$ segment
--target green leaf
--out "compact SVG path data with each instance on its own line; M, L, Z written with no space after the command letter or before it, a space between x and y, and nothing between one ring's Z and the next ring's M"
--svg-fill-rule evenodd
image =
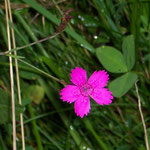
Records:
M123 54L129 71L130 70L133 68L133 67L135 63L135 49L134 36L133 35L129 35L131 36L126 36L128 37L124 38L122 46Z
M0 120L0 124L4 124L10 122L11 122L12 114L11 98L11 96L1 88L0 89L0 114L1 118ZM15 109L16 115L16 119L18 119L20 113L23 112L23 107L21 107L16 101Z
M27 97L28 98L34 102L34 103L39 104L42 100L44 96L45 92L44 90L41 86L37 85L33 85L29 86L29 87L25 92L25 94Z
M127 68L123 55L122 56L121 52L114 48L109 46L104 46L97 48L96 53L97 57L104 67L105 69L111 72L116 73L120 73L127 72Z
M136 81L137 79L137 74L132 72L129 72L119 77L114 80L109 84L109 88L113 95L114 96L118 98L122 97L122 96L128 92L132 87Z

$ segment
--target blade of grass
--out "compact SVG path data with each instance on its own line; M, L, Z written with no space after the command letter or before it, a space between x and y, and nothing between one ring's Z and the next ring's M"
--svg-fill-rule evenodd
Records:
M66 83L64 81L60 80L57 78L49 74L34 66L30 64L23 60L19 59L18 60L27 65L35 69L36 70L37 70L43 74L58 82L62 84L66 85Z
M43 7L33 0L23 0L24 2L28 4L33 8L44 16L52 22L56 24L57 25L61 24L60 23L59 19L54 16L53 14L48 11ZM65 31L66 31L66 33L70 35L72 37L79 43L83 45L83 47L87 48L88 50L94 53L95 51L95 50L92 45L91 45L84 39L78 34L74 31L71 29L67 27Z
M136 51L135 51L136 53L136 57L138 57L138 50L137 52L139 42L140 32L140 23L141 19L140 21L141 17L141 6L140 2L141 4L140 0L134 0L132 1L133 3L131 5L131 11L132 9L131 14L131 24L130 29L132 34L134 35L135 39L135 47Z
M9 56L10 72L10 77L11 93L12 109L12 118L13 134L13 150L16 150L16 125L15 110L15 103L14 88L14 82L13 71L12 58L13 57ZM5 0L5 5L6 21L7 32L8 44L8 50L12 49L11 48L11 44L10 29L9 24L8 9L8 2L9 1Z
M43 87L44 87L46 94L49 99L54 106L58 113L60 117L64 123L66 127L67 128L71 129L69 131L71 134L74 140L79 147L80 150L83 150L85 145L87 148L87 144L83 141L82 140L82 139L79 134L73 126L73 125L70 124L68 119L67 118L66 114L63 112L58 111L61 110L61 106L58 101L55 100L56 98L54 94L53 94L51 89L50 91L48 87L51 85L47 85L43 79L41 78L38 80L39 82L42 86Z
M18 63L17 59L15 59L15 64L16 74L17 86L17 90L18 94L19 104L22 105L21 95L20 82L19 76ZM21 131L22 145L22 150L25 150L25 145L24 130L23 119L23 115L21 112L20 117ZM13 45L13 48L16 48L16 44L14 31L12 27L11 28L11 33ZM9 14L10 20L13 24L13 22L12 16L11 9L10 1L8 0L8 4ZM17 56L17 52L15 51L14 50L14 55Z
M101 0L93 0L96 6L98 11L101 18L101 20L102 18L104 22L107 27L112 29L113 31L117 33L118 31L119 33L119 31L116 25L112 19L111 19L109 11L108 11L104 0L99 1ZM109 2L109 4L112 4L112 2ZM119 36L119 34L117 35L116 33L116 36Z
M32 39L34 41L38 41L37 37L35 35L28 24L27 24L21 15L17 12L15 12L15 16L16 16L18 20L22 25L26 31ZM40 50L41 54L43 54L43 55L48 57L48 55L46 51L43 47L41 43L37 43L37 45L36 45L39 50Z
M43 150L43 148L41 138L39 133L38 128L36 121L37 120L33 120L31 121L33 128L33 132L36 139L37 144L38 148L38 150ZM32 105L30 104L28 104L28 110L30 114L31 118L35 117L35 115L32 109Z
M48 133L47 133L42 129L39 127L38 126L38 130L51 142L60 150L63 150L63 148L61 148L57 141L56 141L52 138L50 137Z
M98 142L100 146L103 150L108 150L107 146L106 146L100 137L101 136L98 136L96 132L93 128L91 122L87 119L85 119L84 122L88 130L89 128L90 131Z
M36 36L34 34L29 25L28 25L20 14L16 12L15 15L17 16L18 20L22 25L29 35L33 40L34 41L36 42L32 43L31 44L31 45L36 43L38 40ZM52 66L55 66L55 63L51 60L49 59L51 59L49 55L47 53L45 49L44 49L42 44L41 43L37 43L37 45L38 49L36 50L40 50L40 53L45 56L50 60L48 61L51 61ZM47 71L49 71L47 69L41 60L41 58L35 54L37 57L37 58L41 64L43 68ZM59 34L60 33L57 33L53 35L50 37L52 38ZM21 48L27 47L25 46L27 45L20 47ZM48 39L50 39L49 36ZM57 70L55 67L56 71L57 71ZM36 53L35 51L34 53Z
M7 148L3 139L0 133L0 149L5 150L7 150Z

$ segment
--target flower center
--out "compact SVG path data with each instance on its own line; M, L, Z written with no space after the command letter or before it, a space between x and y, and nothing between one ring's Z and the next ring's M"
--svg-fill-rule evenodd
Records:
M83 84L80 88L80 91L82 95L83 96L88 97L93 91L93 89L91 85L87 83Z

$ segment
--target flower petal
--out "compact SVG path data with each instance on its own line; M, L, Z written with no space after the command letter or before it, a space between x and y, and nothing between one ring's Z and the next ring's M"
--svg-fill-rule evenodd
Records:
M111 92L106 88L103 88L99 89L94 89L92 93L89 95L100 105L110 105L108 104L112 103L112 101L113 97Z
M80 86L84 84L86 81L87 83L87 78L86 71L84 69L77 67L76 68L72 70L71 75L71 80L75 85Z
M80 95L80 91L78 87L73 85L67 85L66 87L62 89L60 95L61 95L61 99L64 101L68 101L66 102L71 103L77 100L78 96Z
M106 86L109 78L109 75L107 73L107 71L106 73L103 69L102 71L97 71L99 72L96 71L91 75L88 81L89 84L92 85L93 88L101 88Z
M88 114L91 107L90 106L90 98L88 97L79 96L81 97L76 101L74 106L76 115L81 117L82 119L83 117L83 116Z

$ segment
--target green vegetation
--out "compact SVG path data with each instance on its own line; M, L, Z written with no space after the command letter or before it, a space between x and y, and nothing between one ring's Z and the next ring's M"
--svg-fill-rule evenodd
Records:
M19 47L32 43L49 36L56 32L61 21L62 15L71 8L74 10L68 14L74 17L69 22L65 30L51 39L34 45L19 49L16 57L13 53L10 55L0 55L0 137L0 150L7 150L13 148L11 109L12 111L10 92L11 94L9 67L9 56L18 59L18 64L20 80L20 85L22 101L22 106L18 104L16 71L14 62L13 60L14 82L14 89L16 108L16 117L17 149L22 150L21 131L19 117L19 113L23 112L24 124L24 133L26 150L122 150L146 150L143 127L138 107L138 100L135 83L137 81L145 123L147 127L147 133L150 138L150 119L149 114L150 94L149 90L150 80L150 0L118 0L114 1L110 0L49 0L45 1L25 0L11 0L13 23L9 20L9 25L14 29L16 46ZM88 77L96 70L105 70L110 74L109 79L108 87L115 97L112 104L105 106L100 106L91 99L91 109L89 115L82 119L75 114L73 104L64 103L60 98L60 90L64 87L64 83L70 83L70 71L77 66L84 68L88 73ZM8 50L9 41L7 37L7 29L5 7L4 1L0 1L0 53Z

